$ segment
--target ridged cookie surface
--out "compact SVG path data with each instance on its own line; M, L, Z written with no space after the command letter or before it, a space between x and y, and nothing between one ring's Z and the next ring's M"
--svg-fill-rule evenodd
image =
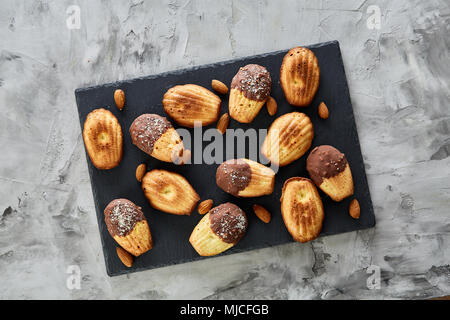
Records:
M146 197L149 201L152 207L161 211L177 215L190 215L200 198L196 192L186 179L180 174L159 169L155 169L146 173L142 181L142 188Z
M317 190L313 183L308 179L300 177L294 177L289 179L284 183L281 200L281 210L283 219L288 231L297 242L306 242L314 239L320 234L324 217L323 205Z
M335 148L328 145L323 145L317 147L312 150L307 159L307 170L311 178L318 187L335 201L340 201L354 194L354 185L351 170L345 155Z
M123 150L123 136L121 127L116 117L108 110L101 108L89 113L84 123L83 132L83 138L87 152L94 166L98 169L110 169L118 166L122 158Z
M298 159L310 148L314 135L314 129L309 117L303 113L295 112L291 112L283 115L276 119L269 128L268 133L264 141L261 152L267 158L273 163L281 166L285 166Z
M289 104L296 106L308 106L312 101L319 87L320 75L320 70L316 56L311 50L301 47L297 47L292 49L284 56L280 72L280 82L286 98Z
M132 202L126 199L115 199L108 204L104 211L106 225L110 234L122 248L135 256L138 256L146 252L152 248L153 244L150 230L147 222L141 208L136 205Z
M203 126L211 124L217 121L220 112L221 100L219 97L209 90L203 87L193 84L187 84L185 85L178 85L171 88L164 94L163 101L164 111L178 124L187 127L194 127L196 122Z

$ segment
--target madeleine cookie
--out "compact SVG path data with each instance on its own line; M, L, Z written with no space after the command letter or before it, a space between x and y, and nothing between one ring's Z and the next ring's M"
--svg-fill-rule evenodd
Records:
M194 127L196 122L203 126L211 124L217 121L220 112L221 100L217 95L205 88L194 84L188 84L184 85L178 85L171 88L164 94L163 101L164 111L178 124L187 127Z
M308 106L312 101L317 91L319 86L320 70L316 56L311 50L301 47L293 48L284 56L280 71L280 82L286 98L289 104L296 106Z
M242 197L256 197L270 194L273 192L275 177L275 172L271 169L257 162L247 159L232 159L224 162L219 166L216 172L216 182L219 187L226 192L235 196Z
M281 204L281 210L283 219L288 231L297 242L306 242L315 239L320 234L324 217L323 205L321 199L315 186L309 179L298 177L293 177L285 181L282 191Z
M146 153L159 160L166 162L174 162L181 158L183 154L183 144L180 137L169 121L164 117L154 114L143 114L135 119L129 129L133 144Z
M241 123L251 123L270 96L272 82L270 74L265 67L255 64L250 64L243 67L242 66L232 80L229 101L229 112L231 117Z
M107 205L104 211L106 225L110 234L123 249L135 256L138 256L150 250L153 245L151 233L147 222L141 208L130 201L126 199L115 199Z
M314 135L313 125L309 117L302 113L296 112L292 112L281 116L272 123L263 144L261 151L263 155L271 161L271 162L280 166L285 166L298 159L310 148Z
M161 211L177 215L190 215L200 198L194 189L184 177L176 173L158 169L154 169L146 173L142 181L142 188L146 197L149 201L152 207Z
M345 155L335 148L328 145L323 145L313 149L307 159L307 170L311 178L318 187L335 201L340 201L352 195L353 195L354 189L352 174Z
M194 229L189 240L191 244L200 256L211 256L219 254L234 246L244 235L246 231L248 223L245 213L237 206L231 203L225 203L211 209L200 221Z
M98 169L104 170L113 168L119 165L122 158L123 150L123 136L121 127L116 117L108 110L101 108L92 111L88 114L83 126L83 138L87 152L94 166Z

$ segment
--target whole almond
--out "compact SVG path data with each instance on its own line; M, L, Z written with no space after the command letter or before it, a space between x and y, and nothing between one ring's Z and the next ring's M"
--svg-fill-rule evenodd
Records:
M119 89L116 89L114 93L114 98L116 105L120 111L121 110L122 110L124 106L125 102L125 95L123 90Z
M349 207L349 213L351 217L355 219L359 219L360 215L360 207L359 203L357 199L353 199L350 204Z
M225 84L218 80L214 80L216 79L212 80L211 85L214 90L220 94L227 94L228 92L228 88Z
M212 199L208 199L201 202L198 206L198 213L203 215L204 214L208 213L210 209L211 209L213 205L213 201Z
M323 119L327 119L329 116L329 111L325 103L323 102L322 102L319 104L318 111L319 116Z
M227 128L228 128L229 120L229 115L226 113L220 117L220 118L217 124L217 128L220 133L223 134L225 133Z
M137 181L141 182L146 172L146 165L145 163L141 163L136 169L136 177Z
M276 100L272 97L270 96L267 101L266 104L267 110L270 116L273 116L277 111L277 104Z
M271 219L271 215L269 211L262 206L257 204L254 204L253 206L253 210L256 216L262 221L266 223L269 223Z
M119 258L125 266L130 267L132 267L133 263L133 259L132 255L125 250L121 247L116 247L116 251Z

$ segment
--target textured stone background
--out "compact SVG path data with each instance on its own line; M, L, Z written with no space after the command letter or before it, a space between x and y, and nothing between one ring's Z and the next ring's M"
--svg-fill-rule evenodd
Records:
M188 1L42 1L3 1L0 13L0 200L0 298L279 298L345 299L350 298L426 298L450 293L450 115L450 6L448 0L414 1ZM308 244L292 244L113 278L106 275L74 95L75 88L256 54L335 39L340 41L378 224L374 229L318 239ZM81 7L81 30L70 30L66 27L67 9L72 3ZM79 265L82 273L81 290L67 290L68 265ZM381 289L369 290L366 285L369 265L381 267ZM369 29L366 22L373 15L367 11L371 5L377 5L381 13L381 29Z

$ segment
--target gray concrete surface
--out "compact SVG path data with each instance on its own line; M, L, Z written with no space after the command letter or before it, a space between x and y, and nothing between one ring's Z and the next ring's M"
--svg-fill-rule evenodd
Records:
M0 298L49 298L66 299L131 298L144 299L179 298L272 298L276 299L427 298L450 293L450 96L450 4L447 0L415 1L311 1L80 1L7 1L2 1L0 13L0 275ZM329 40L340 41L377 220L376 229L323 238L306 244L292 244L112 278L106 275L74 95L74 88L146 75ZM70 4L80 7L80 29L68 29L66 21ZM81 289L68 289L68 267L78 265L81 273ZM380 287L366 285L376 274L380 271Z

